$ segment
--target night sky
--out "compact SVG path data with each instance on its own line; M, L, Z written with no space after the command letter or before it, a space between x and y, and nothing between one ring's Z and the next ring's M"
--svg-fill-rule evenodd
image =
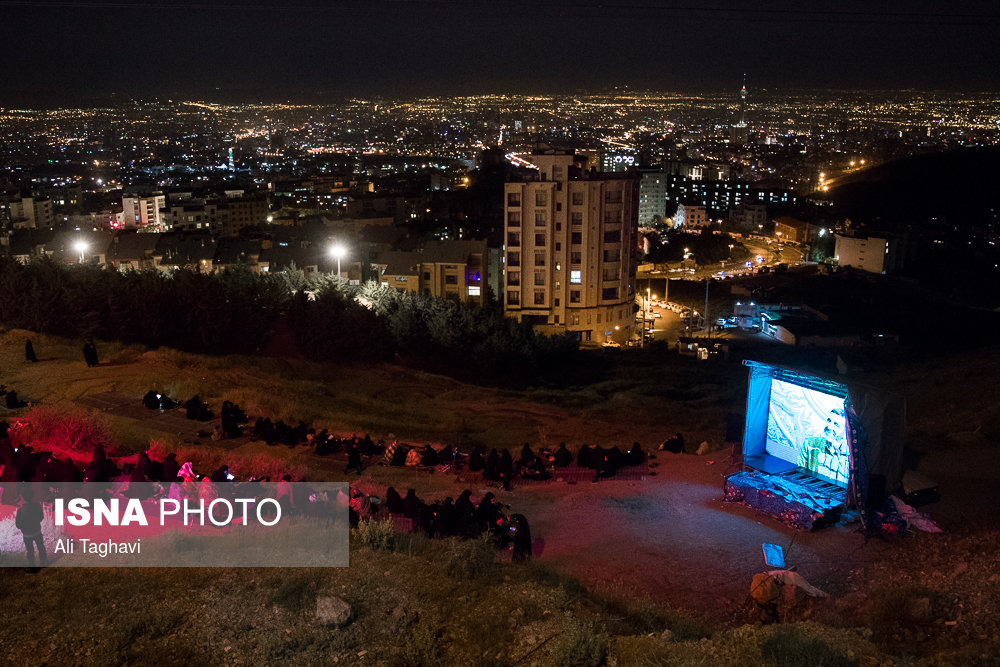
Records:
M25 102L66 104L115 93L120 97L196 95L218 98L283 99L317 94L429 94L598 90L613 86L700 91L738 88L744 71L757 88L913 88L976 91L1000 89L1000 9L990 1L828 2L717 2L638 0L411 1L407 0L223 2L154 0L15 2L0 0L0 51L3 67L0 107Z

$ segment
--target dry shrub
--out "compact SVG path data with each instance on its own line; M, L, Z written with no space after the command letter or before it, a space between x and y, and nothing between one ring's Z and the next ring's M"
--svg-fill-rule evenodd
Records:
M446 564L447 571L450 577L462 580L475 580L492 574L497 570L496 557L496 547L493 539L489 532L485 532L479 536L466 540L454 539L449 549Z
M392 550L396 540L396 535L392 519L378 520L372 520L359 521L358 527L352 531L352 537L357 545L374 550Z
M561 634L557 636L552 645L551 652L551 659L554 664L567 667L597 667L604 664L608 652L609 642L609 635L592 623L575 618L567 614Z
M760 641L760 650L766 664L778 667L856 667L857 661L849 658L820 639L807 636L793 626L781 626L769 637Z
M57 452L68 452L91 455L96 445L100 445L110 452L114 448L109 419L101 413L78 409L62 410L52 406L41 405L32 408L29 412L17 418L14 426L11 430L12 443L16 446L30 445L37 448Z

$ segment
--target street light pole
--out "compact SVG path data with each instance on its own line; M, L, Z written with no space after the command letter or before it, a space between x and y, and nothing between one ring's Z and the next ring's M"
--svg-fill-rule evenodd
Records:
M337 274L338 280L341 276L341 259L346 251L344 247L340 244L336 244L330 248L330 254L336 258L337 262Z
M708 337L711 338L711 325L709 321L709 308L708 304L709 300L709 289L710 279L706 278L705 285L705 297L704 318Z
M79 263L81 264L85 262L85 254L88 248L88 243L81 239L74 242L74 248L79 254Z

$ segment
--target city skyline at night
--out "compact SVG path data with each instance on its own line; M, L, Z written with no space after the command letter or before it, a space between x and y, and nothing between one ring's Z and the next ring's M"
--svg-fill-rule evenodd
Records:
M566 92L615 86L645 89L722 90L747 71L753 88L929 89L975 91L996 90L997 55L981 47L991 41L1000 17L993 9L979 2L950 3L945 9L926 0L899 7L875 7L856 1L821 9L777 1L749 7L731 1L703 7L660 2L571 3L560 0L539 3L357 2L276 4L269 2L65 2L3 2L0 47L7 70L5 98L14 103L74 104L108 96L203 96L215 93L271 99L317 95L396 95Z

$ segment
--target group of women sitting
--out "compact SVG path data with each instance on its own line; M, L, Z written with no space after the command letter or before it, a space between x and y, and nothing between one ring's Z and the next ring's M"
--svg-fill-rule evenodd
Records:
M491 492L486 493L477 505L472 499L472 492L466 488L455 501L449 496L442 501L424 502L411 487L403 497L391 486L386 489L384 500L352 490L351 507L352 524L356 525L358 520L371 518L386 514L410 519L415 530L419 530L429 537L452 537L471 538L489 531L499 547L513 543L514 560L523 560L531 557L531 543L530 530L526 517L520 514L506 515L503 506L495 501L495 495Z

